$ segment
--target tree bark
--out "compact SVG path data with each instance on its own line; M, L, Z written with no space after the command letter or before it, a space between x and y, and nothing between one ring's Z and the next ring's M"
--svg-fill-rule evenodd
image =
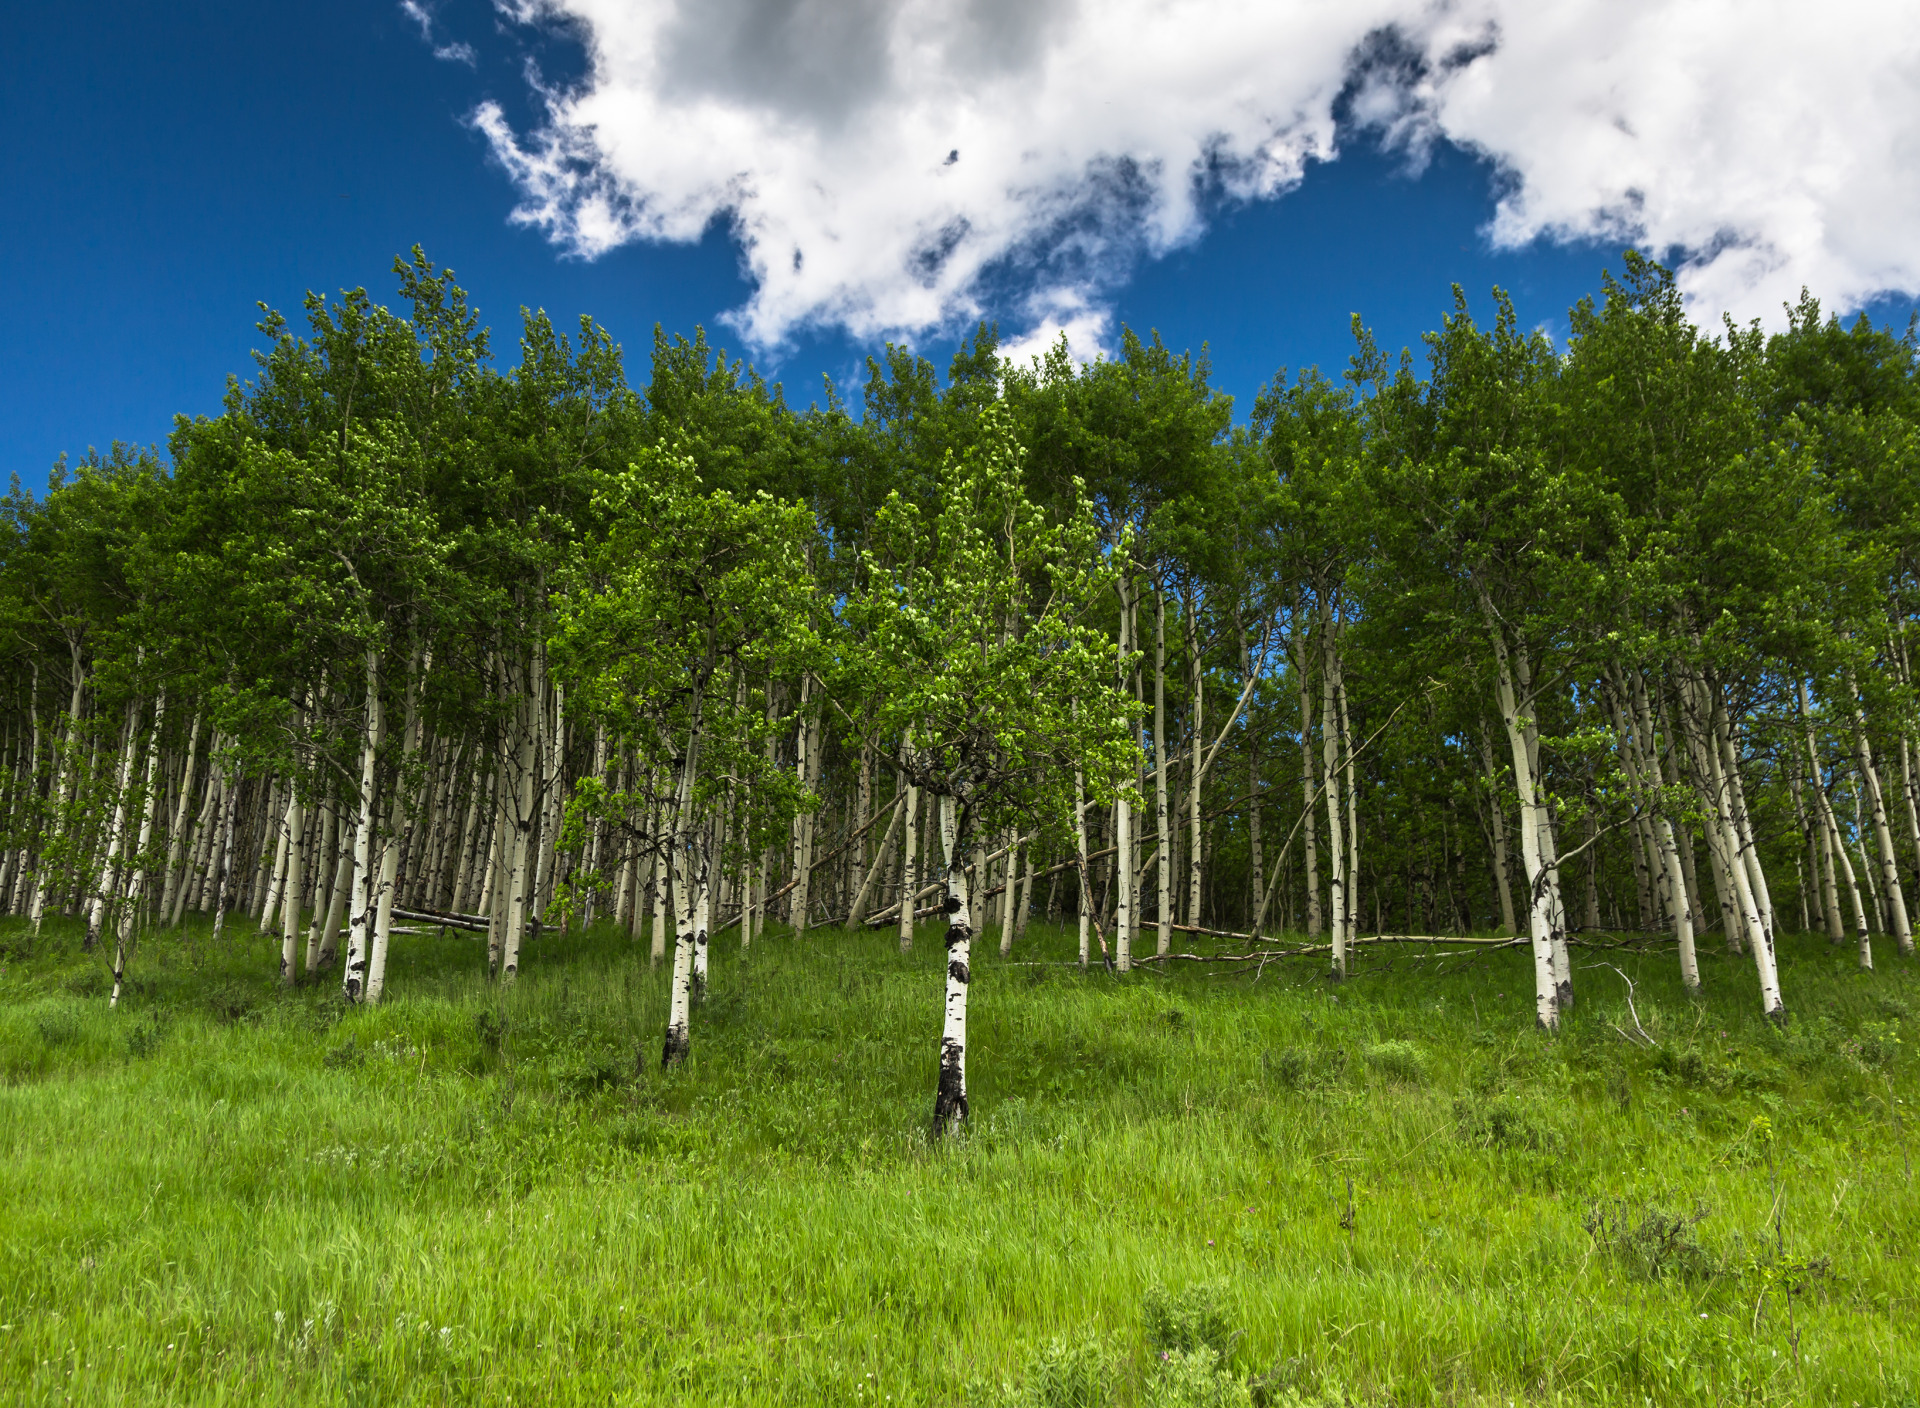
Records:
M385 725L380 689L381 652L369 646L365 656L366 680L359 787L355 802L353 857L347 955L343 970L343 994L348 1002L359 1002L365 991L371 939L374 844L376 824L375 791L377 755Z
M947 929L945 943L947 956L943 1031L940 1044L939 1073L930 1134L935 1141L962 1128L969 1112L966 1091L967 995L970 982L970 941L973 933L967 872L963 862L964 830L970 819L949 796L940 797L940 832L945 865Z
M1900 954L1910 957L1914 951L1914 941L1897 866L1894 841L1880 781L1867 731L1867 721L1851 671L1847 675L1848 692L1852 697L1855 745L1864 796L1870 811L1879 858L1890 926Z
M670 1012L663 1046L662 1069L667 1069L685 1060L690 1048L690 1018L694 995L695 941L690 846L695 777L700 746L699 712L696 704L683 756L678 762L669 853L668 886L677 929L670 993Z
M121 994L125 971L141 909L147 869L147 859L156 807L156 788L167 694L163 688L157 692L153 719L148 740L146 776L142 793L139 832L134 852L134 866L118 917L113 983L109 1006L116 1007Z

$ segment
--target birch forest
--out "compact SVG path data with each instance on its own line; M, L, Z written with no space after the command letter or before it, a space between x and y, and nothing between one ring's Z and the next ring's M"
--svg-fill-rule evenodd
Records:
M706 340L657 334L643 367L598 325L523 312L517 348L500 347L455 279L414 250L388 303L359 290L260 317L257 360L214 417L180 418L165 449L114 444L5 497L0 535L0 1389L51 1401L934 1403L1006 1408L1914 1402L1913 951L1906 885L1920 876L1920 380L1916 339L1800 301L1780 329L1694 326L1668 271L1629 251L1556 340L1460 293L1419 349L1382 348L1358 316L1346 369L1275 372L1249 407L1213 388L1207 358L1128 333L1113 357L1006 359L983 324L944 368L896 347L806 407Z
M983 325L946 372L900 348L870 362L857 416L837 389L807 412L706 341L657 336L642 389L604 330L528 314L508 368L455 282L415 251L390 308L359 291L259 323L267 348L216 419L180 419L165 455L115 445L6 500L3 904L38 927L49 910L83 918L115 981L193 914L279 936L279 981L333 983L350 1003L382 1000L391 948L428 929L463 931L498 984L541 962L543 935L606 922L674 976L661 1059L687 1054L715 943L804 942L814 929L888 928L909 948L917 920L943 915L948 963L935 1134L965 1118L966 1001L975 943L1017 955L1030 916L1077 924L1083 968L1312 956L1336 982L1368 962L1371 947L1426 936L1490 936L1529 948L1535 1022L1550 1030L1579 999L1572 955L1602 935L1661 935L1690 990L1706 944L1750 960L1766 1015L1791 1019L1775 958L1783 934L1821 934L1868 969L1914 952L1905 887L1920 860L1920 739L1907 627L1920 606L1920 396L1912 339L1826 317L1809 296L1783 333L1692 327L1667 272L1637 257L1576 311L1565 347L1519 329L1504 299L1483 327L1460 296L1420 355L1388 356L1355 318L1356 353L1342 379L1278 372L1240 424L1199 358L1130 335L1114 360L1003 362Z

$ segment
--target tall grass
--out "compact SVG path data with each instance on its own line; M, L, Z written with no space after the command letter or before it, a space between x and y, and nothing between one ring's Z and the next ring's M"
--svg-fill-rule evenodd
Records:
M1189 1300L1217 1319L1233 1389L1268 1403L1909 1403L1920 1391L1915 1311L1920 1212L1907 1160L1920 984L1904 962L1864 977L1815 937L1782 943L1783 980L1795 1017L1782 1032L1761 1021L1748 963L1707 957L1705 1002L1683 997L1671 955L1618 951L1577 974L1582 1000L1558 1039L1533 1033L1527 955L1365 957L1344 986L1297 962L1224 978L1191 964L1119 979L1066 966L1074 936L1035 927L1018 965L982 960L971 993L971 1133L937 1150L926 1143L937 1056L942 948L930 931L904 956L889 935L771 936L745 955L723 938L686 1068L658 1072L667 978L612 932L541 937L511 991L486 983L483 946L461 936L396 938L384 1005L347 1010L326 985L281 994L268 941L194 931L148 941L120 1011L107 1011L103 963L54 925L0 937L0 1396L25 1403L897 1403L1094 1402L1168 1401L1182 1357L1151 1328ZM1653 1047L1627 1042L1626 977Z

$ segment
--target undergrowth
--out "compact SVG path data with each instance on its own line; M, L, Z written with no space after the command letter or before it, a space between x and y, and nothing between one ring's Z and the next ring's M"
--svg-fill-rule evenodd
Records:
M279 989L275 947L233 925L217 945L202 927L144 942L119 1011L71 925L0 932L0 1399L35 1402L1166 1405L1912 1403L1920 1394L1910 1113L1920 992L1909 962L1863 977L1818 938L1783 941L1784 1030L1760 1020L1750 967L1704 953L1705 998L1681 993L1670 953L1615 951L1652 1047L1626 1040L1625 986L1591 978L1558 1038L1532 1032L1529 958L1509 951L1456 959L1363 952L1348 983L1279 962L1242 975L1081 972L1065 963L1075 936L1036 925L1012 964L983 955L972 988L969 1132L929 1148L943 952L931 932L903 956L889 934L720 939L686 1067L658 1070L667 985L639 947L611 931L540 937L511 991L487 984L477 943L436 933L396 938L383 1005L348 1009L329 982Z

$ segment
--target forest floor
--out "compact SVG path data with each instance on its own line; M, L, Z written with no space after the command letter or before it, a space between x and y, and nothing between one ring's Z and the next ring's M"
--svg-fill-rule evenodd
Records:
M276 945L247 932L214 942L204 927L146 941L119 1011L108 1011L106 965L62 922L35 939L9 920L0 931L0 1401L24 1403L1209 1404L1913 1404L1920 1395L1920 1201L1911 1176L1920 1075L1920 973L1884 944L1873 976L1814 936L1782 941L1785 1030L1762 1021L1748 961L1706 954L1704 1000L1685 999L1670 948L1579 951L1579 1005L1558 1038L1534 1032L1527 953L1367 949L1338 988L1307 958L1233 975L1196 963L1119 978L1066 966L1074 936L1035 925L1015 965L981 953L971 993L970 1134L929 1148L944 953L930 925L904 956L889 933L719 938L688 1066L658 1072L668 982L613 932L541 936L510 992L485 981L483 944L458 934L397 937L382 1006L349 1010L331 983L279 990Z

